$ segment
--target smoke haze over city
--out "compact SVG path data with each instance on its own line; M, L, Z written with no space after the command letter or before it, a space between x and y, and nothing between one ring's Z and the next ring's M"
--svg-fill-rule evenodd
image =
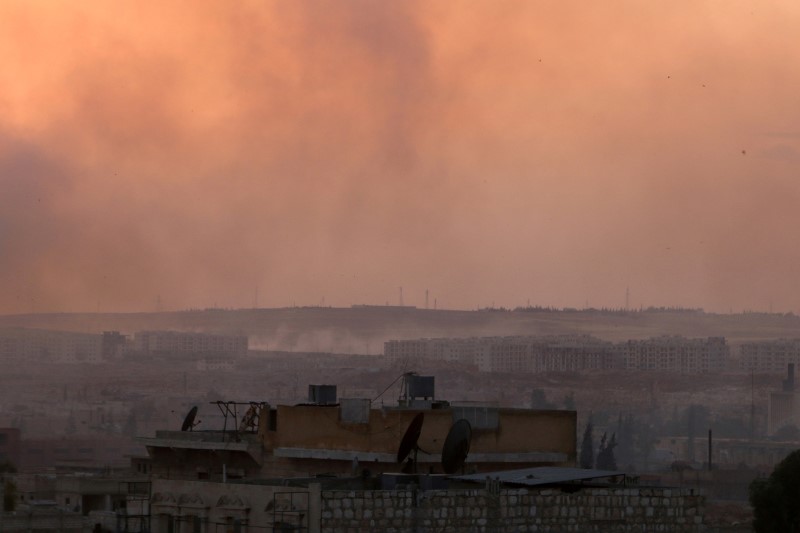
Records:
M254 306L266 307L397 303L400 285L408 305L423 306L426 288L442 308L497 306L622 307L630 287L630 305L796 311L800 290L794 280L800 252L794 233L800 222L797 166L800 159L800 48L796 47L800 8L795 2L399 2L193 2L59 3L6 0L0 6L0 285L0 313L153 310L158 299L165 309Z

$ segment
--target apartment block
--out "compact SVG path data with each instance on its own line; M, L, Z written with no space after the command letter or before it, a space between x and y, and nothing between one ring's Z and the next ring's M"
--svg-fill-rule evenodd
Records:
M23 328L2 328L0 332L0 357L7 361L45 361L71 363L79 363L83 362L94 363L102 362L103 356L102 335L94 334Z
M233 357L246 356L248 348L248 336L210 334L190 332L164 331L141 331L134 334L133 350L139 353L154 354L193 354L211 356L217 356L224 355Z
M474 365L482 372L542 373L547 372L618 370L661 371L699 374L724 370L729 356L729 347L723 337L715 337L691 339L677 336L667 336L641 340L632 340L616 344L598 339L589 335L563 335L559 336L522 336L438 339L394 340L384 343L384 356L399 361L421 359L458 362Z
M783 373L790 363L800 367L800 339L775 339L743 343L740 348L741 352L740 365L742 371L761 373Z
M663 336L642 340L631 340L616 345L617 355L617 364L620 369L638 371L654 371L675 372L687 374L699 374L724 371L730 354L729 348L724 337L692 338L691 339L678 336Z

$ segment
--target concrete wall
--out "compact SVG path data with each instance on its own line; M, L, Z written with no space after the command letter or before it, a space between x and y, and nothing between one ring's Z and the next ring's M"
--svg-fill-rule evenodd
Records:
M13 513L6 513L0 512L0 531L4 532L75 533L81 533L85 530L83 518L78 514L55 510L44 510L26 511L21 510Z
M175 532L192 531L194 516L201 524L201 533L208 533L237 519L245 520L250 531L268 530L282 523L307 529L308 533L369 532L495 532L499 533L536 532L621 532L698 533L706 530L703 522L705 498L700 491L688 489L650 488L587 488L570 493L557 489L501 489L497 481L484 488L461 490L320 490L319 484L311 484L308 489L280 486L156 480L153 485L152 514L152 533L169 532L170 521Z
M469 532L638 532L705 532L702 522L704 497L689 489L633 488L606 489L594 488L568 494L557 489L535 490L518 489L514 490L407 491L326 491L322 492L321 531L333 533L341 531L382 531L393 532L430 531Z

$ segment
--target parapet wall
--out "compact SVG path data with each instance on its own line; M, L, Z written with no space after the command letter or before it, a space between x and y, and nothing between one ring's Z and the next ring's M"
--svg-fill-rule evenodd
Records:
M694 489L636 488L589 488L568 494L558 489L532 490L525 489L505 490L422 491L414 490L390 491L323 491L321 505L321 532L355 531L383 531L391 533L426 531L506 533L519 532L591 532L596 533L619 532L705 532L703 521L704 496Z
M88 530L85 526L84 519L80 514L63 512L54 510L39 510L35 511L22 510L14 512L0 512L0 532L49 532L70 533L81 533Z

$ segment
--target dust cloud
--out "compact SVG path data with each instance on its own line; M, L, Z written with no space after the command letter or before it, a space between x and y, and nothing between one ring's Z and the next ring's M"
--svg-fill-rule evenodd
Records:
M445 2L173 2L117 4L59 4L11 0L0 6L0 225L0 312L153 310L158 302L167 309L305 305L397 302L398 286L405 287L405 303L422 306L426 287L442 308L471 308L490 305L621 306L628 286L632 305L792 310L800 294L791 281L800 254L791 231L800 221L795 171L800 152L796 98L800 59L795 42L800 10L794 3L679 2L662 5L623 1L593 5L577 2L473 2L457 7Z

